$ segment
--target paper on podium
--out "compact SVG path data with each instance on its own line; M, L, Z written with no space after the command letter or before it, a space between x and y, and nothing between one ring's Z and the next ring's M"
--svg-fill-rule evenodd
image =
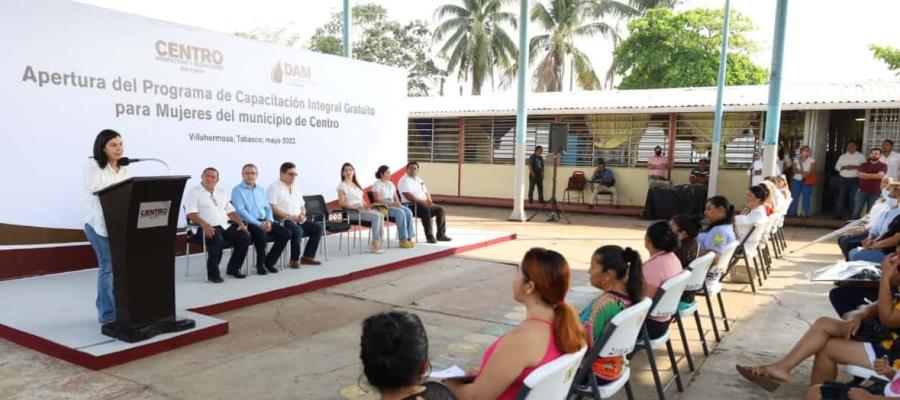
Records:
M454 365L444 370L436 371L432 371L428 378L437 380L442 379L453 378L466 376L466 372L458 366Z
M868 271L875 274L874 276L880 276L880 264L867 261L842 261L816 270L808 274L810 281L838 281L847 280L861 272Z

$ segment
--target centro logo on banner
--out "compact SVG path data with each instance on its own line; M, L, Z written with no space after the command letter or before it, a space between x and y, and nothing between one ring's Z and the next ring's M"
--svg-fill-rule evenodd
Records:
M202 73L208 70L215 70L220 71L224 70L224 57L222 52L218 50L186 44L161 40L155 42L156 59L157 61L181 65L183 71Z
M137 229L141 229L168 226L169 214L171 206L171 201L160 201L158 202L144 202L140 203L137 222Z
M279 61L272 69L271 77L273 82L278 83L282 83L294 86L305 86L312 83L312 76L311 67L304 65L297 65Z

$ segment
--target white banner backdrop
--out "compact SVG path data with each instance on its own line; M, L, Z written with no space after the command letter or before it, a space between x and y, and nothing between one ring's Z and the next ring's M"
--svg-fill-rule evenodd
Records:
M278 168L284 160L297 163L299 186L305 194L323 193L328 201L335 198L342 162L352 162L364 187L374 181L374 170L383 163L397 169L405 164L407 147L406 72L395 68L252 41L236 37L61 0L5 0L0 3L0 48L4 48L0 69L0 155L5 189L0 197L0 223L55 228L82 228L83 176L96 134L107 127L123 134L126 156L133 158L160 158L169 163L172 175L192 175L188 188L198 184L202 168L212 165L220 171L219 187L229 192L240 180L240 167L247 162L259 165L259 183L264 187L278 178ZM135 175L161 175L167 173L161 166L145 163L131 165Z

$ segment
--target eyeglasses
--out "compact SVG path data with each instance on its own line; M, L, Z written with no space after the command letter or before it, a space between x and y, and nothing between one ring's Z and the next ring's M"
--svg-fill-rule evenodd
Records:
M287 173L285 174L292 177L296 177L298 174L295 172L289 172L291 173Z

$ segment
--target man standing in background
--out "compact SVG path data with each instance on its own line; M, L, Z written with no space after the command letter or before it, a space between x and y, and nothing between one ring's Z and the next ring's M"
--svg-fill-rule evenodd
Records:
M542 146L536 146L533 154L529 157L527 161L529 172L529 203L533 203L533 195L535 187L538 189L539 203L545 203L543 192L544 166L544 162L542 155L543 150Z
M859 187L859 166L867 161L863 153L857 152L858 146L853 140L846 143L846 152L840 156L835 165L835 170L840 174L840 182L835 211L835 218L844 218L853 213L855 195ZM847 201L849 197L850 201Z
M886 176L890 177L896 182L900 176L900 158L900 154L892 151L894 143L889 139L885 139L882 144L881 149L881 156L880 161L887 165L887 169Z

